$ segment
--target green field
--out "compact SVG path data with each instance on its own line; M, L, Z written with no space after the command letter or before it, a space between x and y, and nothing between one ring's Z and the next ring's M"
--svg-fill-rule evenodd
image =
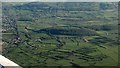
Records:
M3 46L3 55L21 66L71 66L75 67L76 66L117 66L118 64L118 14L118 10L117 12L118 7L117 3L66 3L68 2L62 3L40 3L34 2L32 3L3 3L3 25L2 23L3 29L3 39L2 39L4 43Z

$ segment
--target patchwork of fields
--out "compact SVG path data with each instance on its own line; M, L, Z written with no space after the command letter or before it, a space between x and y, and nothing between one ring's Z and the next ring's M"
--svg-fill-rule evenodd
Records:
M10 59L21 66L74 66L117 66L118 62L118 13L117 9L118 7L117 3L61 3L38 3L34 2L36 3L4 3L3 6L3 25L2 23L3 29L2 28L3 33L3 37L2 41L4 42L3 47L3 55Z

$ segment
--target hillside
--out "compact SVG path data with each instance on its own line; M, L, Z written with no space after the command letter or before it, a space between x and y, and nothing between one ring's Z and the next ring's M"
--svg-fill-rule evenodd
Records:
M24 66L69 66L73 67L90 66L117 66L118 62L118 44L119 46L118 39L118 3L111 2L107 3L101 2L97 3L89 2L81 2L77 3L71 2L73 3L66 2L48 3L40 2L42 3L33 2L31 3L4 3L3 8L3 18L2 29L3 27L2 34L3 36L2 41L4 42L3 47L3 55L10 59L24 68Z

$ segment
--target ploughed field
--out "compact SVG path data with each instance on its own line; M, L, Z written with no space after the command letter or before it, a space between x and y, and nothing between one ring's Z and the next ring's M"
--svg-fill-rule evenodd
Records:
M118 37L118 30L117 25L118 27L117 19L118 21L117 12L117 3L4 3L3 6L3 37L2 41L4 42L3 47L3 55L21 66L73 66L71 67L80 66L117 66L118 62L118 44L119 44L117 39ZM102 6L104 5L105 7Z

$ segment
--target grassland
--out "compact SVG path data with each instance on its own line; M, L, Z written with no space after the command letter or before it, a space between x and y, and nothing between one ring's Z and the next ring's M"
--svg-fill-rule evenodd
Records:
M118 62L118 32L118 27L117 29L118 23L118 19L117 14L118 16L117 7L117 3L24 3L20 4L10 3L4 3L3 8L3 30L4 28L3 35L3 43L4 41L3 48L3 55L4 55L18 64L22 66L74 66L117 66ZM105 8L101 6L105 5Z

